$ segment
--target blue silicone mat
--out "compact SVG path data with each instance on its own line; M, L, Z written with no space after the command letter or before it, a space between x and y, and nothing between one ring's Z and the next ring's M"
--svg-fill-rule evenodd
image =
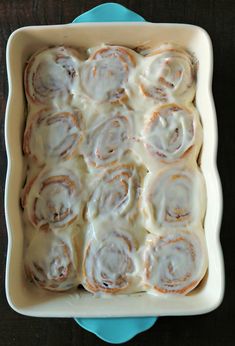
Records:
M157 317L138 317L134 318L75 318L75 321L83 328L95 334L104 341L115 344L123 343L131 339L137 334L146 330L153 326L157 319ZM96 22L129 22L146 21L141 16L119 4L115 3L105 3L94 8L82 14L74 19L73 23Z

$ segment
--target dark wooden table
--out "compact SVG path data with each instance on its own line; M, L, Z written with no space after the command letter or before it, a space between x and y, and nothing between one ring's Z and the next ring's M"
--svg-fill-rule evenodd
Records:
M190 317L168 317L160 318L156 325L146 332L135 337L128 345L181 345L185 346L202 345L222 346L235 344L234 324L235 320L235 252L234 248L235 234L233 219L235 212L233 196L234 190L234 178L235 142L234 128L235 120L235 106L231 105L235 97L235 0L128 0L119 2L137 12L150 22L168 22L189 23L201 26L207 30L212 39L214 50L214 68L213 91L217 112L219 131L218 165L223 185L224 201L224 213L221 234L221 239L224 255L227 275L225 297L223 303L217 310L205 315ZM0 164L1 191L0 246L0 346L63 346L102 345L106 344L81 328L71 319L28 318L15 313L7 304L4 287L7 238L3 205L5 176L7 164L4 141L4 115L8 89L5 62L5 47L9 34L21 26L70 23L77 15L103 2L95 0L0 0L0 107L1 111Z

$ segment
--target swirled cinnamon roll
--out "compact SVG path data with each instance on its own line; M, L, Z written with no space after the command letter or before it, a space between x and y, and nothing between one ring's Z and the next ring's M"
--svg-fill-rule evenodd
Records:
M32 158L40 164L50 160L58 161L70 159L72 157L78 152L78 148L82 139L83 121L81 113L76 109L66 109L62 112L52 108L48 108L40 111L33 115L28 122L25 130L23 148L25 155L26 155Z
M135 271L135 262L134 258L135 254L135 245L131 235L125 231L117 229L118 230L107 230L104 236L91 239L86 247L83 265L83 275L84 279L83 286L89 291L95 293L99 292L112 293L119 293L127 290L131 284L133 279L133 274ZM109 226L115 229L113 225Z
M143 142L146 148L151 155L161 161L166 162L172 162L180 159L186 156L191 150L194 145L200 145L201 141L200 140L201 127L195 109L191 107L190 109L180 105L174 104L167 104L156 109L146 124L142 133ZM195 139L199 140L195 144Z
M145 252L145 278L144 278L146 286L154 291L166 294L187 294L197 286L205 274L207 267L207 254L204 237L203 233L191 233L187 231L179 231L173 232L171 231L160 237L156 236L151 238Z
M78 285L77 264L76 247L73 247L73 243L69 245L59 238L55 237L52 233L39 233L31 242L26 252L25 261L25 270L27 277L31 280L38 286L45 289L53 291L65 291L77 286Z
M122 165L115 168L116 169L107 170L101 176L97 183L94 186L94 191L88 204L88 214L89 218L104 217L109 215L118 216L124 216L130 220L138 212L137 208L140 192L140 182L141 178L134 165Z
M38 104L49 104L57 98L62 98L67 97L73 93L75 82L78 75L78 68L81 64L80 55L75 49L59 46L60 47L47 48L35 53L28 62L25 71L25 91L29 103Z
M91 99L98 102L102 102L106 101L112 103L122 101L126 98L126 84L128 81L129 70L134 67L136 63L134 53L129 49L117 46L104 46L93 53L85 64L84 63L80 70L80 82L83 92Z
M152 232L155 233L163 228L173 228L171 229L186 227L193 224L201 225L205 210L205 190L203 178L199 170L195 169L190 170L185 168L171 168L173 169L165 170L156 177L152 175L146 183L144 187L143 200L143 209L145 216L146 228Z
M102 121L95 124L93 128L88 131L83 147L83 151L87 164L96 168L109 166L119 161L120 158L128 151L129 147L129 142L132 132L132 125L130 116L124 112L123 114L118 112L110 117L111 118L106 118Z
M146 97L150 97L161 103L168 103L176 100L184 102L189 102L193 100L195 93L195 65L192 56L182 48L171 44L165 44L154 51L146 57L145 56L147 66L141 77L141 82L140 87L142 92Z
M69 170L58 166L53 169L43 169L39 174L39 175L27 182L22 195L22 205L25 211L26 216L33 226L39 229L44 230L54 229L67 227L71 224L81 215L82 209L82 191L81 187L82 185L79 177Z

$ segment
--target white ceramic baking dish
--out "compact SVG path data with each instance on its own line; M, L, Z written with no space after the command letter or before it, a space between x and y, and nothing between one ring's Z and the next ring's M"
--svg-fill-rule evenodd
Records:
M16 31L10 36L7 47L7 64L9 87L9 95L6 112L5 136L8 161L5 196L5 208L8 233L8 250L6 270L6 292L8 301L11 307L18 312L26 315L50 317L89 317L134 316L185 315L201 314L215 309L220 303L223 297L224 287L224 274L223 261L219 238L222 210L222 200L221 187L216 165L217 141L217 128L216 115L211 91L212 73L212 48L210 38L204 30L196 26L179 24L158 24L138 22L134 23L92 23L51 26L24 27ZM83 291L76 293L58 293L42 292L29 286L26 281L23 270L23 242L24 234L19 197L24 178L22 147L22 135L25 123L25 101L23 85L23 72L26 60L37 50L45 46L66 44L76 47L81 46L85 47L94 46L103 42L107 43L134 47L144 44L148 46L156 46L165 41L171 41L187 48L194 53L199 62L196 103L201 116L204 132L204 139L201 157L201 168L205 177L207 192L207 209L205 221L205 232L209 257L209 267L208 274L201 285L188 296L176 297L153 296L143 293L114 296L109 299L95 297Z

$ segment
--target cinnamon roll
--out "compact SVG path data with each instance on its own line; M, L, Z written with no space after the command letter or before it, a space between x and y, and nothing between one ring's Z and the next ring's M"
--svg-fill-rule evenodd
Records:
M169 232L164 235L159 237L157 236L151 238L145 252L145 283L147 287L160 293L169 294L187 294L197 286L205 274L207 267L207 253L203 234L199 232L199 234L191 233L187 231L177 231L175 232Z
M137 212L137 203L139 199L140 189L140 177L138 173L136 168L132 165L123 165L111 170L107 170L101 177L94 185L94 191L88 204L88 214L91 219L98 217L104 217L109 215L120 216L124 216L129 219L133 217Z
M97 236L89 241L85 251L85 255L83 263L83 285L87 291L95 293L99 292L112 293L119 293L127 290L131 284L133 274L135 270L135 263L134 259L135 253L135 245L130 234L121 230L106 230L105 235L101 237ZM109 226L114 229L113 225Z
M146 227L149 230L154 233L164 228L178 228L187 227L194 224L201 225L205 210L205 198L204 181L200 172L197 169L191 170L184 168L173 168L162 172L156 177L151 174L151 175L145 183L143 197L143 209L145 217Z
M72 157L78 152L79 145L82 139L83 121L81 113L77 109L71 110L58 111L52 108L48 108L40 111L33 115L28 122L25 130L23 148L25 155L31 157L40 164L45 162L48 160L55 160L57 161L70 159Z
M87 164L96 168L109 166L119 161L120 158L128 151L129 147L129 141L131 136L132 130L131 117L125 114L118 113L109 118L105 118L102 122L97 123L87 134L86 139L83 146L83 151Z
M106 46L99 49L92 54L86 63L84 63L80 70L80 81L83 92L94 101L101 102L107 101L112 103L122 101L126 98L126 86L130 69L136 65L134 53L129 49L117 46Z
M142 92L146 97L150 97L161 103L168 103L174 101L175 99L180 100L185 102L189 102L193 100L195 93L195 64L191 55L180 47L168 44L166 44L145 57L147 66L142 75L141 78L140 88Z
M143 142L146 148L151 155L164 162L172 162L180 159L190 152L195 143L195 137L199 138L201 130L200 124L197 118L196 111L192 106L190 109L180 105L174 104L168 104L160 107L155 111L147 122L142 133Z
M75 86L75 81L78 75L78 68L81 64L80 55L76 50L71 48L61 46L59 47L47 48L34 54L28 62L25 71L25 90L28 101L34 104L48 104L57 98L59 99L71 95Z
M82 194L81 189L82 185L78 176L73 174L70 170L58 166L54 169L44 169L34 178L29 180L24 189L23 192L21 201L27 218L31 223L35 227L42 230L46 230L67 227L71 224L81 215L82 209Z
M77 286L79 282L78 281L76 257L75 253L76 249L72 244L68 244L56 237L51 233L44 233L42 234L38 234L31 242L26 252L25 261L25 271L28 278L38 286L44 289L55 291L65 291Z

